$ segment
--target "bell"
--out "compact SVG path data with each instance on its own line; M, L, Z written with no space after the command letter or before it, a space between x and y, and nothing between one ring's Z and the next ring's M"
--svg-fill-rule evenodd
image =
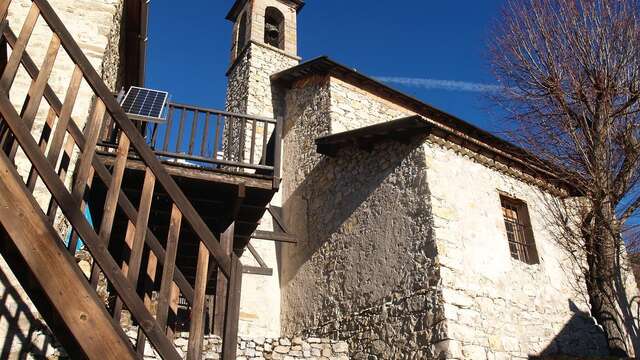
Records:
M271 38L275 38L277 39L279 35L279 30L277 26L273 24L269 23L266 24L266 29L267 35Z

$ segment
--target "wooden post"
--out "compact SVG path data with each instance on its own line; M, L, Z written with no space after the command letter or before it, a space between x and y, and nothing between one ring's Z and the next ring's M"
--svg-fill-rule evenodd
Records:
M221 337L223 336L225 317L227 290L227 280L224 274L220 271L218 271L217 278L215 300L215 308L213 330L213 334ZM221 244L226 254L231 255L233 248L233 242L235 231L235 223L232 223L223 234L222 232L220 239Z
M204 316L206 289L208 277L209 255L209 251L203 243L200 243L199 247L194 293L194 301L192 305L190 324L190 329L187 356L187 360L200 360L202 356L202 347L204 332Z
M232 272L229 280L228 295L226 305L226 312L224 330L222 358L225 359L235 359L237 350L237 340L239 320L239 315L241 295L241 289L243 269L238 257L234 254L232 254L231 268Z

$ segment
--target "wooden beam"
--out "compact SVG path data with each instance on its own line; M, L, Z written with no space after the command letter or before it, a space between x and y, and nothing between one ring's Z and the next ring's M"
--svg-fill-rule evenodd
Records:
M247 265L243 266L243 273L246 274L260 275L267 276L272 276L273 274L273 269L271 268L256 267L250 266L245 266Z
M165 170L172 176L205 181L224 183L234 185L244 184L246 187L263 189L268 190L272 190L272 180L257 177L250 174L236 173L227 173L213 169L197 169L190 167L185 167L172 162L163 162ZM127 168L133 170L144 171L145 166L143 162L139 160L131 159L127 164ZM102 160L106 165L114 164L113 155L105 153L99 153Z
M276 241L290 243L297 243L297 239L295 236L284 233L257 230L252 234L251 238Z

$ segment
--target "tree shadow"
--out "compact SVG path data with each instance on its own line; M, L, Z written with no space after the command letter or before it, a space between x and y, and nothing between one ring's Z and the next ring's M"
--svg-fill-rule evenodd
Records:
M529 359L582 359L602 359L607 357L608 353L606 336L601 327L597 325L589 313L580 310L573 301L569 299L569 308L573 314L558 334L554 337L546 348L537 355L529 356ZM600 338L597 343L592 340Z

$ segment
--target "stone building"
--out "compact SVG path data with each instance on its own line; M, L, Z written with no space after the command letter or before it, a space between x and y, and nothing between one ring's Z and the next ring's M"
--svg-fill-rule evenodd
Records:
M588 305L567 257L556 243L546 221L546 199L574 197L576 189L533 165L518 148L474 126L323 56L301 63L296 51L296 15L305 3L291 0L237 0L227 17L234 25L227 98L227 110L284 118L282 188L272 204L282 206L287 229L297 237L297 244L275 244L264 241L252 241L274 269L274 276L244 275L241 314L242 331L275 336L279 334L329 337L347 341L353 359L420 359L427 358L508 359L558 353L599 356L607 353L604 335L588 314ZM271 227L268 216L263 223Z
M106 84L116 93L120 88L143 84L146 41L146 2L137 0L52 0L51 4L60 17L74 19L66 22L70 31L94 67L99 70ZM54 351L49 339L41 332L43 328L40 316L4 260L0 256L0 292L2 296L2 316L0 320L0 358L23 358L25 353L44 354ZM36 24L26 49L38 67L43 62L52 34L41 18ZM61 54L57 60L53 72L58 76L48 81L56 94L64 94L70 82L74 67L69 58ZM30 0L12 0L8 10L9 27L17 37L20 32L20 26L33 8ZM27 96L31 79L22 66L18 71L9 97L17 108L21 107ZM86 83L81 83L73 113L74 118L81 121L86 119L90 111L93 94ZM48 106L42 103L35 119L34 128L42 128L47 116ZM28 177L28 161L19 152L15 161L22 176ZM35 197L40 203L47 203L49 196L41 184L36 187ZM73 152L67 181L70 181L77 152ZM59 220L56 226L65 227Z
M282 125L281 185L270 203L279 210L288 234L296 238L296 244L246 237L272 273L243 273L240 300L238 358L377 359L521 359L557 353L585 356L606 356L607 348L603 333L588 313L588 307L573 265L555 241L546 219L548 199L576 197L576 188L534 165L518 147L324 56L304 62L297 54L297 16L306 4L301 0L235 0L226 18L234 24L226 98L226 111L278 119ZM67 22L73 35L112 91L143 83L146 28L146 2L135 0L51 0L58 15L75 19ZM4 301L0 319L1 358L22 358L25 353L49 356L53 350L36 311L4 260L0 260L0 283ZM224 153L242 155L248 148L242 128L229 122L224 129ZM37 26L28 51L40 65L52 35L43 24ZM91 111L92 90L81 86L73 117L84 120ZM14 0L9 9L10 23L21 24L33 9L29 0ZM19 73L10 97L19 108L29 89L28 75ZM220 358L221 337L209 336L201 343L206 359ZM167 335L181 355L191 347L189 334L181 331ZM280 220L265 212L258 230L275 231ZM53 90L63 95L71 77L52 78ZM247 250L240 260L244 266L263 265ZM27 178L29 162L18 154L16 164L22 176ZM41 183L33 195L41 203L48 202L48 193ZM140 342L145 360L159 357L147 343ZM135 324L123 330L133 343L140 338ZM73 73L73 63L61 60L58 73ZM42 128L48 114L43 107L34 126ZM77 153L69 154L69 183ZM636 287L631 275L626 273L630 290ZM204 278L203 299L211 279ZM64 221L55 224L64 233Z

